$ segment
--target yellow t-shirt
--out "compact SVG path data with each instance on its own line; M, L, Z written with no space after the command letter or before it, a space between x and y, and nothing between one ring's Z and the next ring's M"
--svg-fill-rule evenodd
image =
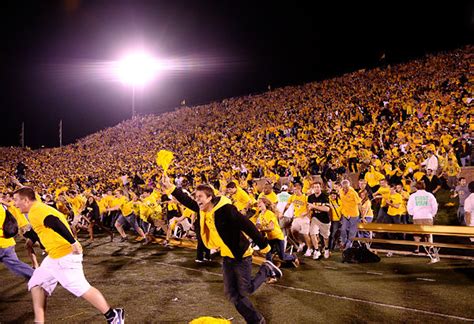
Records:
M275 192L272 191L269 195L265 195L264 192L260 193L260 196L259 194L258 199L262 198L263 197L267 198L271 202L274 204L278 203L278 198Z
M381 180L385 178L384 175L379 172L372 169L372 170L366 173L364 177L364 178L369 186L369 187L373 187L377 185L379 185L380 181Z
M388 212L387 212L389 216L395 216L402 215L404 211L403 204L403 200L402 195L401 195L398 193L393 193L395 194L390 194L389 199L393 204L399 204L399 207L397 208L390 206L389 205Z
M332 221L340 221L341 217L342 217L341 208L341 204L339 199L333 200L330 197L329 200L329 204L331 211L331 215Z
M220 200L216 206L212 210L208 212L200 211L200 221L201 237L204 244L207 248L212 249L220 249L221 256L226 257L235 258L232 252L229 248L223 241L219 234L215 225L214 214L216 210L227 204L231 204L231 200L221 195ZM246 257L252 255L253 250L250 245L242 257Z
M367 217L372 217L374 216L372 208L372 204L370 200L371 199L367 199L364 204L361 205L361 211L362 215L360 216Z
M288 206L292 204L293 204L294 208L294 217L297 218L303 217L306 214L307 210L307 205L308 197L304 194L298 195L294 194L290 196L290 197L287 204Z
M248 206L249 202L251 203L253 202L251 198L242 188L238 187L237 186L237 190L235 194L231 196L233 203L234 201L234 206L236 206L239 211L241 211Z
M344 194L344 190L342 188L339 193L341 204L341 212L343 216L348 217L359 217L359 214L360 215L358 206L361 201L360 197L357 193L353 188L349 188L348 192Z
M403 190L400 193L400 194L402 197L401 211L401 215L406 215L407 213L407 203L410 195L407 191Z
M55 259L60 258L69 254L72 252L71 244L60 235L53 230L45 226L44 225L44 220L47 216L52 215L58 218L73 235L65 216L55 209L39 201L35 201L31 207L28 215L30 223L33 229L37 234L46 251L51 258Z
M2 205L1 207L0 205L0 248L4 249L15 245L15 239L13 238L3 238L3 225L5 220L6 214L5 210ZM7 208L17 221L19 229L20 228L29 224L25 216L16 207L12 206L11 206Z
M67 196L66 197L67 202L71 205L72 210L74 214L75 215L79 215L84 207L86 203L86 199L82 195L78 195L73 198L71 198Z
M381 187L373 194L376 195L381 195L382 197L381 203L381 207L386 207L387 205L386 201L389 199L390 193L390 187Z
M268 240L284 240L284 236L282 231L279 225L278 220L275 214L271 211L267 209L264 213L259 216L262 227L268 227L271 222L273 222L274 228L273 230L266 232L265 232Z

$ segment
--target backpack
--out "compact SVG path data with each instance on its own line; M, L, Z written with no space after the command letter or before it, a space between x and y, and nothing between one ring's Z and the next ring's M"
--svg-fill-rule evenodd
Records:
M10 238L15 237L18 233L18 224L15 218L6 207L2 205L5 211L5 218L2 226L3 232L3 237L7 239Z
M364 246L357 247L353 247L346 250L342 253L342 262L353 263L375 263L380 262L381 258L374 253L369 250L363 245Z

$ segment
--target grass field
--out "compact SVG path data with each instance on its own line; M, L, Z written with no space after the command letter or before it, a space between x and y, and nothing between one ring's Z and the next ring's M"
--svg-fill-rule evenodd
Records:
M373 323L377 322L398 323L432 322L437 323L474 322L472 295L474 288L474 262L442 259L440 263L428 265L428 258L418 257L382 257L382 262L375 264L344 264L340 262L340 254L335 253L329 260L315 261L306 258L298 269L284 269L284 276L278 283L271 285L264 284L251 298L255 305L264 315L269 323ZM112 305L125 307L127 323L185 323L199 316L222 316L226 318L234 317L233 323L243 323L242 319L224 295L219 259L205 266L194 264L194 251L182 248L167 248L156 245L143 246L135 243L107 243L108 238L99 238L93 244L85 248L84 268L87 277L92 284L101 290ZM23 280L11 274L4 266L0 265L0 323L16 323L33 322L31 299ZM76 298L59 286L49 300L47 315L50 323L104 323L103 317L85 301ZM21 244L16 247L20 259L26 260L25 252Z

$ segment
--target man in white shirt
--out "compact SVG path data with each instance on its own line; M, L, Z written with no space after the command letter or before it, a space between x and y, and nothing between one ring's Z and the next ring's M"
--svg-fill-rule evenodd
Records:
M421 163L422 166L426 166L426 169L432 169L435 176L437 174L438 166L438 159L434 152L430 150L431 151L428 151L429 156L425 161Z
M465 199L464 203L465 218L466 226L474 226L474 181L471 181L468 186L470 193L470 195ZM471 242L474 242L474 237L470 237Z
M410 195L407 205L407 210L409 214L413 216L413 224L418 225L433 225L433 219L437 212L438 208L438 204L434 195L430 193L425 190L425 183L422 181L418 181L415 186L417 190L416 192ZM432 236L430 235L424 235L425 241L432 241ZM414 239L416 242L420 242L421 238L420 236L414 236ZM418 246L414 252L417 253L420 251Z

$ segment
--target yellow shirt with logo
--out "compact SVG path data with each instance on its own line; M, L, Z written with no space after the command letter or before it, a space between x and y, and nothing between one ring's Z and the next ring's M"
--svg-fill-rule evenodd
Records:
M341 206L340 199L338 199L338 198L334 200L330 198L329 199L329 204L331 211L331 221L340 221L342 215L341 212Z
M403 205L403 199L402 195L398 193L393 193L395 194L390 194L389 199L392 203L392 204L399 205L399 207L397 208L390 206L389 205L388 212L387 212L389 216L396 216L404 214L404 209L406 209Z
M298 195L294 194L290 196L290 197L287 204L288 206L292 204L293 204L294 208L294 217L297 218L304 217L307 212L307 207L308 197L304 194Z

